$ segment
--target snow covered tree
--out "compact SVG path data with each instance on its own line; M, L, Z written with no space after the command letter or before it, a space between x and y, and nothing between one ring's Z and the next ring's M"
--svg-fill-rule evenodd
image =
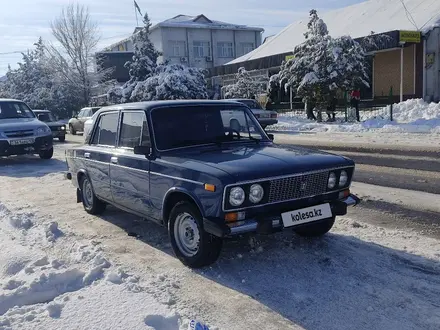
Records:
M134 54L131 61L126 62L125 65L129 72L130 79L122 87L115 87L109 90L108 93L109 100L113 103L123 103L131 101L134 102L142 100L142 93L137 91L142 87L136 87L138 83L142 83L152 76L153 76L157 67L157 62L158 58L161 54L157 51L149 38L149 34L151 23L147 13L146 12L143 21L144 27L133 36ZM133 93L136 89L137 93Z
M368 77L365 60L365 51L363 47L349 36L345 36L338 38L332 38L329 34L327 27L323 20L317 14L316 10L310 10L310 20L308 24L308 31L304 34L306 41L295 48L293 52L294 58L283 64L279 75L281 84L285 84L286 88L291 87L295 89L298 96L302 96L306 101L313 98L316 102L317 106L322 109L326 107L332 95L338 90L345 90L354 86L359 87L360 83L368 86Z
M54 60L47 51L41 37L35 45L35 49L22 54L22 60L19 64L18 68L13 70L9 68L6 81L2 83L2 95L22 100L26 102L32 109L48 109L60 116L66 117L70 115L72 110L77 109L81 106L81 90L73 89L62 79L54 64Z
M192 67L187 67L180 64L174 64L168 65L160 65L154 70L153 75L142 82L137 83L132 93L132 98L140 101L161 100L192 99L205 99L208 97L204 72L200 69Z
M240 67L236 75L236 82L231 85L224 86L225 98L243 98L252 99L256 97L257 95L265 92L268 79L259 78L255 78L251 76L249 71L247 71L244 67Z

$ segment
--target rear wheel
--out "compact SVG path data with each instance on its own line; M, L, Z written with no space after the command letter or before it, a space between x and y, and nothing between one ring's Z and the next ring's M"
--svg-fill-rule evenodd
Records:
M76 131L71 123L69 126L69 130L72 135L76 135Z
M46 150L43 150L39 152L39 157L42 159L51 159L53 156L53 148L50 149Z
M90 181L88 177L84 175L81 179L80 183L81 191L81 197L84 209L87 213L95 215L100 214L104 212L107 204L97 198L94 192Z
M299 235L299 236L308 237L319 237L324 235L330 231L333 226L335 222L335 217L327 219L317 222L302 226L298 228L294 229L295 233Z
M171 211L168 224L168 231L172 247L176 255L182 263L192 268L200 268L214 263L219 257L222 247L223 242L221 238L212 235L204 231L203 226L203 221L200 212L193 204L184 201L176 204Z

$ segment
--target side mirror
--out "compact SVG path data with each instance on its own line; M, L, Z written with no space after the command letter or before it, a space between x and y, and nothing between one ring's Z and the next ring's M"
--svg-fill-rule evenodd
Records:
M148 156L151 154L151 147L149 146L135 146L134 149L134 154Z
M274 135L272 134L267 134L267 135L272 142L274 139Z

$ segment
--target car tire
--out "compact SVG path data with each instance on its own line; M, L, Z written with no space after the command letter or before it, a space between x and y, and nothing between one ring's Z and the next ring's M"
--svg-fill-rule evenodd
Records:
M58 138L60 142L65 142L66 137L65 136L61 136Z
M169 236L173 250L178 259L185 265L191 268L199 268L207 266L215 262L218 258L222 248L223 240L204 231L203 226L203 220L198 208L191 203L184 201L176 204L173 208L170 213L168 224L168 230Z
M241 128L239 121L235 119L232 119L230 122L230 128L235 131L240 132Z
M72 135L76 135L76 131L71 123L69 126L69 130Z
M45 159L47 160L52 158L53 156L53 148L46 150L42 150L39 152L39 156L41 159Z
M98 199L95 194L91 183L88 177L85 174L80 181L80 186L81 198L85 211L90 214L95 215L101 214L105 211L106 207L106 203Z
M329 232L332 228L335 222L335 217L327 219L314 223L313 223L295 228L294 231L297 235L304 237L319 237L324 235Z

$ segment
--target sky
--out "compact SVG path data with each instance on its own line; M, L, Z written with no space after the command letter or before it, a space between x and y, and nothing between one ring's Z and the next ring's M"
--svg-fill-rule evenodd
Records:
M210 19L224 21L230 23L261 27L265 29L264 37L275 34L294 21L306 18L310 9L317 9L318 13L362 2L363 0L282 0L272 1L262 0L136 0L143 13L147 11L153 24L157 23L180 14L193 15L203 14ZM21 59L20 52L31 49L40 36L47 41L53 41L50 28L50 22L59 15L63 7L69 4L72 0L0 0L0 76L5 75L9 63L13 69ZM78 0L79 3L88 6L92 19L98 23L101 37L99 48L102 48L128 36L133 32L136 22L133 0Z

